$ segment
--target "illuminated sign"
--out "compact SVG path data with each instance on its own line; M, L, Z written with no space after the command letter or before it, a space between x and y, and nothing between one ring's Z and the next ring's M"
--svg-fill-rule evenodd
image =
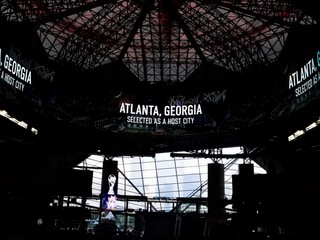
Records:
M0 83L4 83L5 85L10 87L14 90L18 92L28 92L29 96L34 97L40 95L35 86L44 86L44 84L52 82L55 72L51 71L46 67L38 62L32 59L26 57L22 54L18 48L12 46L9 48L0 48Z
M156 105L143 105L139 104L135 105L131 103L121 102L119 113L129 114L127 117L127 123L148 124L192 124L194 121L194 115L201 115L202 111L201 104L176 105L168 105L164 106L162 110Z
M179 133L177 134L188 133L194 131L198 132L202 130L207 132L209 127L215 129L217 125L225 115L225 107L227 107L225 103L227 90L204 93L187 95L177 95L169 96L165 99L152 99L124 93L117 95L117 102L115 102L114 109L116 117L116 124L113 129L120 131L159 134L164 134L168 133L172 134Z
M18 90L23 91L24 91L25 85L27 84L31 85L32 83L32 72L18 60L8 54L4 54L4 56L2 56L2 50L0 47L0 79L1 79L8 84Z
M310 90L317 84L320 79L320 74L318 70L318 69L320 65L320 51L318 51L315 57L310 59L299 69L290 74L288 80L288 89L294 89L295 96L298 97L303 94L308 92Z

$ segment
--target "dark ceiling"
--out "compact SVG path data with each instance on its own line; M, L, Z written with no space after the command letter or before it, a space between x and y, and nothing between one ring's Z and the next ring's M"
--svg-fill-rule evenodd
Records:
M0 83L0 107L19 120L23 120L29 126L27 130L21 129L7 120L1 119L1 143L49 144L58 148L67 148L72 152L92 153L99 149L108 155L151 155L157 152L203 149L233 146L245 146L251 149L260 148L274 139L281 139L280 143L286 143L288 135L318 119L320 113L314 110L319 94L317 85L298 95L297 88L288 87L288 78L310 60L316 58L320 45L317 41L319 29L319 18L313 1L267 1L207 0L199 1L177 0L146 0L117 1L111 0L61 1L56 0L38 1L21 1L3 0L0 6L0 71L2 75ZM176 116L172 113L165 115L165 106L182 106L201 107L201 112ZM318 74L316 67L305 72L311 76ZM149 108L149 113L139 113L137 107ZM151 107L159 108L159 114L150 112ZM31 126L39 131L36 135L30 132ZM141 119L152 122L134 123ZM127 104L133 108L123 108Z

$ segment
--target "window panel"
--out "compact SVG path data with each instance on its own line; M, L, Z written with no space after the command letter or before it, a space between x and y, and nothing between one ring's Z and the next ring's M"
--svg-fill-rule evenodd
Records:
M165 184L161 185L161 184L159 185L160 191L163 195L165 192L167 197L171 196L171 192L178 192L179 188L178 190L178 185L176 184Z
M143 171L148 170L155 170L155 162L154 161L152 162L146 162L142 163L142 170L145 170Z
M189 183L195 181L200 181L200 178L198 174L186 174L184 175L179 175L178 178L179 183Z
M140 163L129 163L131 164L126 164L125 166L125 170L126 172L133 171L139 171L141 170L141 166Z
M139 158L142 163L154 162L156 160L154 158L150 157L141 157Z
M176 165L179 169L179 167L184 167L184 168L188 167L192 167L196 165L197 165L197 161L193 158L192 159L188 159L176 160Z
M199 168L196 166L192 167L183 167L177 168L177 171L178 175L194 174L199 174Z
M177 177L175 176L168 176L160 178L159 179L160 184L173 184L177 183Z
M169 168L171 169L158 169L158 170L157 172L159 177L168 176L172 176L176 175L176 172L174 168Z
M179 189L183 191L189 190L187 191L192 191L197 188L201 185L201 183L199 180L198 182L196 181L194 182L189 182L188 184L180 183L179 185Z
M170 160L172 161L168 161L169 160L165 161L157 161L156 164L157 165L157 169L163 169L174 168L175 166L174 161Z

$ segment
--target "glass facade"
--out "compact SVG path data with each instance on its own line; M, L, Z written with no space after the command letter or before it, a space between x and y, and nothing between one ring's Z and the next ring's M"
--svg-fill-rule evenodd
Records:
M124 156L112 158L112 161L118 161L118 195L123 197L118 199L117 207L121 210L126 209L147 209L153 211L168 211L172 210L177 198L207 198L207 172L208 164L218 161L219 163L224 164L225 172L225 197L230 200L232 196L232 175L238 174L238 164L244 163L244 159L228 158L217 159L193 157L187 153L186 157L172 157L170 153L160 153L152 157L138 157ZM92 193L94 198L86 200L88 206L99 207L100 203L99 195L101 190L102 168L105 156L101 155L91 155L75 168L86 169L93 171ZM243 152L240 147L220 149L222 154L237 154ZM255 163L251 162L254 166L254 174L265 173L265 170ZM133 201L126 201L127 198L138 199Z

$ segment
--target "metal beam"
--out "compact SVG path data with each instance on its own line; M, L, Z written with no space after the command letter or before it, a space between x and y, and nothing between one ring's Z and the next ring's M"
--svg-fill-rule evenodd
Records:
M198 153L173 153L173 152L169 155L172 157L179 157L186 158L184 157L202 158L241 158L245 159L250 157L250 154L243 153L237 154L216 154Z

